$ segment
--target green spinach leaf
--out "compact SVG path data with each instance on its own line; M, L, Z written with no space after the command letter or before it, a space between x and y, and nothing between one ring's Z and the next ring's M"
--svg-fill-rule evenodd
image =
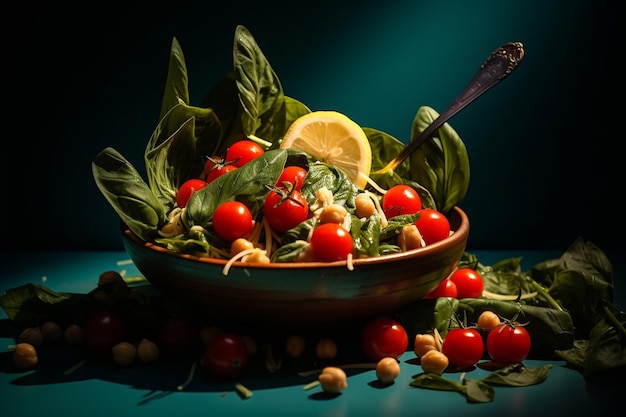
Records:
M449 124L445 123L442 127L438 129L436 134L420 145L409 158L411 170L409 178L417 182L429 190L433 196L438 210L444 213L450 212L465 196L468 190L470 177L469 158L465 145L457 133ZM413 123L412 132L412 139L418 135L440 115L429 106L422 106L418 110Z
M118 151L110 147L101 151L92 162L92 173L98 188L124 223L128 226L131 231L145 241L152 241L158 229L166 220L166 208L131 163L124 158Z

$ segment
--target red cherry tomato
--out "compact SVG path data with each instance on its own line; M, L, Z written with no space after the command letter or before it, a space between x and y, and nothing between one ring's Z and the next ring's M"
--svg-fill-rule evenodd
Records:
M423 296L423 299L432 299L436 298L443 297L457 298L457 288L454 282L447 278L443 281L436 287L430 292Z
M219 159L209 158L205 163L204 170L206 175L205 179L207 183L211 183L213 181L217 178L225 174L233 171L237 169L236 165L231 164L227 164Z
M310 242L311 251L316 259L323 262L328 262L346 260L353 249L353 242L352 237L348 231L340 225L333 223L325 223L316 227L312 234Z
M225 158L226 163L232 164L237 167L240 167L252 160L264 154L264 149L258 144L251 140L245 139L233 143L227 150Z
M281 189L275 189L270 191L264 202L263 209L263 215L272 228L281 233L283 233L292 228L295 227L308 218L309 214L309 208L307 200L298 190L294 189L289 192Z
M427 245L434 243L449 237L450 233L450 225L448 219L440 212L436 210L428 208L418 210L421 214L419 218L415 223L423 239Z
M398 215L405 214L413 214L418 212L422 208L420 196L415 189L407 185L400 184L391 187L383 196L382 201L382 208L387 218L391 218Z
M220 238L228 242L232 242L237 239L248 236L252 231L254 226L254 222L250 211L247 206L240 202L236 201L228 201L219 205L216 209L213 218L213 227Z
M300 191L308 172L307 170L299 166L286 166L283 170L278 180L277 181L276 186L288 190L294 188L298 191ZM291 186L287 185L291 183Z
M178 316L174 316L166 319L162 324L159 333L159 341L164 350L173 353L180 353L190 348L196 338L198 332L187 318Z
M189 179L182 184L179 188L176 195L176 203L180 208L184 208L187 204L192 195L197 191L207 186L209 184L205 181L200 179Z
M442 352L448 359L451 365L455 366L459 369L466 369L473 366L483 357L484 351L484 343L481 335L476 329L470 328L453 328L448 331L443 339L442 346Z
M408 335L404 327L397 321L387 317L382 316L369 321L362 330L360 341L362 349L366 356L373 362L377 362L386 357L392 357L398 359L408 348Z
M513 364L520 363L527 357L530 352L531 346L531 338L525 327L518 325L513 326L509 323L504 323L490 330L487 337L486 344L488 354L494 362L505 364Z
M481 296L484 288L484 282L481 275L473 269L467 267L458 269L451 275L450 279L457 285L457 299L468 298L477 298Z
M228 333L221 333L212 338L205 348L204 355L205 365L210 372L218 377L231 378L241 375L246 370L248 363L250 354L246 343L244 339L236 334Z
M116 312L107 310L92 312L88 317L84 325L85 339L86 346L89 351L98 355L110 354L114 345L122 341L124 336L124 327L122 319Z

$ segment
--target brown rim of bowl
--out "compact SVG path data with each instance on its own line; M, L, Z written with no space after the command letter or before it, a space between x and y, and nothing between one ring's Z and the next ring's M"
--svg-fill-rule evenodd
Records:
M417 257L426 257L430 254L436 252L444 247L453 246L466 239L469 233L469 220L465 212L459 207L455 205L452 215L456 214L458 217L458 223L448 216L451 221L451 228L454 232L447 238L424 247L404 252L374 257L353 259L352 263L355 267L359 265L371 265L393 261L407 259L411 259ZM227 260L173 252L159 245L149 242L144 242L131 232L125 224L121 222L121 227L124 237L134 244L162 253L166 255L189 260L201 262L218 266L224 266L229 262ZM263 263L254 264L235 261L231 266L244 266L248 268L270 269L317 268L333 268L346 265L347 261L323 262L300 262L261 264Z

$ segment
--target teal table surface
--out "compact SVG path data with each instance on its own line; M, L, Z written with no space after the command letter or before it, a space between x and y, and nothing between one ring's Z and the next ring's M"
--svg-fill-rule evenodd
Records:
M460 393L429 390L413 387L408 384L422 370L415 362L415 353L408 351L400 358L401 374L391 386L377 384L374 370L348 371L348 387L338 396L324 395L320 387L304 390L304 386L317 377L254 375L244 375L239 381L252 390L252 397L243 399L234 389L234 383L209 381L198 372L185 390L179 391L175 388L187 379L190 369L188 364L144 365L121 369L109 363L87 363L70 374L64 372L77 362L60 351L41 352L39 365L29 370L16 370L12 365L9 346L15 343L6 314L0 309L0 416L109 416L113 415L152 416L170 415L191 416L261 415L282 416L407 416L470 415L490 416L577 415L588 412L612 411L623 406L624 387L593 386L587 383L580 373L559 360L528 360L523 363L528 367L553 366L543 383L526 387L496 387L494 401L470 404ZM93 289L100 274L107 270L117 270L130 276L139 274L124 252L40 252L32 254L4 252L0 256L2 263L0 294L9 289L27 283L41 283L55 291L85 293ZM525 270L538 262L560 256L560 251L474 251L483 264L491 264L508 257L522 256ZM622 253L608 253L615 273L615 305L622 310L626 305L626 266ZM478 379L489 371L477 368L465 374L467 378Z

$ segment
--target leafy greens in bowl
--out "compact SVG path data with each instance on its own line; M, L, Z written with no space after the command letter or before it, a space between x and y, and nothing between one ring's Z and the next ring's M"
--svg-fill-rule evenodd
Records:
M356 254L351 270L344 262L295 262L302 248L299 244L311 230L310 222L288 231L281 238L283 245L268 265L234 262L229 272L224 274L227 260L217 255L227 253L229 244L212 233L213 213L222 202L235 200L245 202L254 218L259 218L264 199L286 165L295 164L307 167L308 173L303 192L311 202L320 188L328 190L334 202L353 208L356 195L361 192L340 169L313 159L302 151L280 148L281 139L293 122L311 111L305 104L284 94L280 81L249 31L244 26L236 26L233 51L234 69L215 84L198 107L190 105L185 59L178 41L173 38L167 80L158 123L147 143L144 156L148 181L116 150L110 147L101 151L91 163L95 183L121 219L125 247L146 278L165 291L218 310L243 302L252 307L243 311L246 315L263 310L272 318L285 311L296 312L293 319L306 320L330 319L337 313L354 316L389 310L421 297L447 276L463 253L469 230L467 216L457 205L465 195L469 182L469 162L464 144L456 132L446 123L390 174L373 174L404 148L404 143L376 128L362 127L371 148L372 160L369 186L379 190L403 183L418 191L423 207L433 208L446 215L451 224L452 236L431 245L404 252L393 242L399 228L417 220L416 215L401 215L383 222L376 216L350 227ZM206 157L225 154L230 145L244 137L265 143L266 153L238 169L237 175L224 175L192 195L180 219L185 231L174 236L164 236L159 233L177 207L176 192L187 179L202 177ZM418 109L411 128L411 134L414 138L439 116L431 107L423 106Z

